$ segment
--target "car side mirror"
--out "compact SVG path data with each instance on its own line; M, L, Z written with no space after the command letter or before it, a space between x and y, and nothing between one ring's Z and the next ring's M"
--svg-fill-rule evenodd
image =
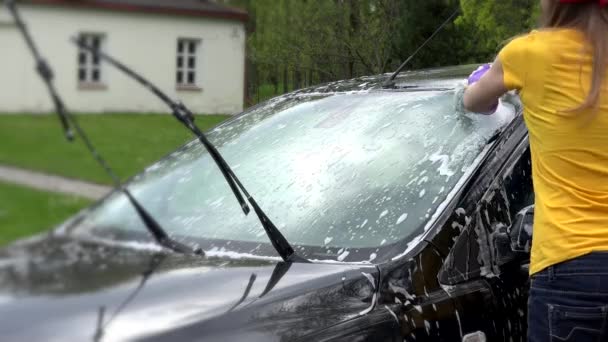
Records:
M493 235L493 243L495 251L497 265L501 266L515 260L527 261L529 258L530 249L532 238L532 228L534 213L534 204L521 210L516 216L510 227L502 226L495 227Z
M514 253L529 255L531 246L533 231L534 204L523 209L517 214L509 232L511 243L511 248Z

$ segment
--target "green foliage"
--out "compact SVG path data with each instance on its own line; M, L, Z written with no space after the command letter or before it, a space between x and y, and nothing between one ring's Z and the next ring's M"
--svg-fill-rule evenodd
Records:
M341 1L263 0L251 1L247 7L253 19L252 30L248 42L250 61L253 71L251 77L257 92L260 86L266 84L274 85L275 93L285 92L291 88L298 88L315 83L353 77L364 74L375 74L391 70L392 36L398 25L398 2L391 0L345 0Z
M420 68L490 61L509 38L529 30L537 24L540 0L284 0L222 0L226 3L246 9L250 14L248 47L249 65L250 96L255 103L258 98L263 98L316 83L392 71L433 33L437 27L457 9L461 9L461 14L427 45L412 61L408 68Z
M522 0L500 1L476 0L461 0L462 15L456 21L456 25L462 29L462 32L469 33L463 35L474 39L464 41L464 48L475 56L480 57L485 57L488 61L495 56L500 49L509 39L530 29L538 14L538 0Z

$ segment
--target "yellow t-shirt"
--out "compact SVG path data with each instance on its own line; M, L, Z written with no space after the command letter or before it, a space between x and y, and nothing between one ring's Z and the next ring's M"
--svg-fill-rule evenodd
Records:
M503 66L505 86L509 89L519 89L524 108L524 117L529 133L532 161L532 173L535 192L535 211L530 273L533 274L550 266L591 252L608 250L608 96L600 96L599 111L588 110L567 112L581 105L588 95L591 80L592 58L582 32L568 29L536 31L513 40L500 52L499 59ZM607 94L608 89L606 81L601 94Z

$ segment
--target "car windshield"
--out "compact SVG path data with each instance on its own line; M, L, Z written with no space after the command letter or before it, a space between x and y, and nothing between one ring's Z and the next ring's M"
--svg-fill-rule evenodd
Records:
M218 148L241 181L288 240L302 250L307 248L328 249L378 248L412 237L420 231L483 149L491 135L513 118L513 109L502 106L497 115L462 117L453 112L453 91L430 90L426 91L364 91L332 94L310 93L289 94L269 101L210 131L208 137ZM198 141L193 141L147 169L128 184L128 188L172 236L181 241L214 241L212 247L230 249L230 244L246 243L267 244L269 239L255 215L244 215L225 180L210 156ZM116 192L70 223L70 230L116 238L116 232L146 232L145 228L123 194Z

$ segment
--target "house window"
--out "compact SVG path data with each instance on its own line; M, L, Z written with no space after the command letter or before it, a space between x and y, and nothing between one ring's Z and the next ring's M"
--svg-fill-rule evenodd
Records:
M197 87L197 55L199 48L200 40L192 39L179 39L177 43L177 53L176 76L176 83L178 87Z
M79 49L78 54L78 80L80 84L85 84L98 85L102 83L102 71L99 57L94 55L90 52L83 49ZM86 45L101 49L103 42L103 36L99 34L90 34L80 34L80 39L82 39Z

